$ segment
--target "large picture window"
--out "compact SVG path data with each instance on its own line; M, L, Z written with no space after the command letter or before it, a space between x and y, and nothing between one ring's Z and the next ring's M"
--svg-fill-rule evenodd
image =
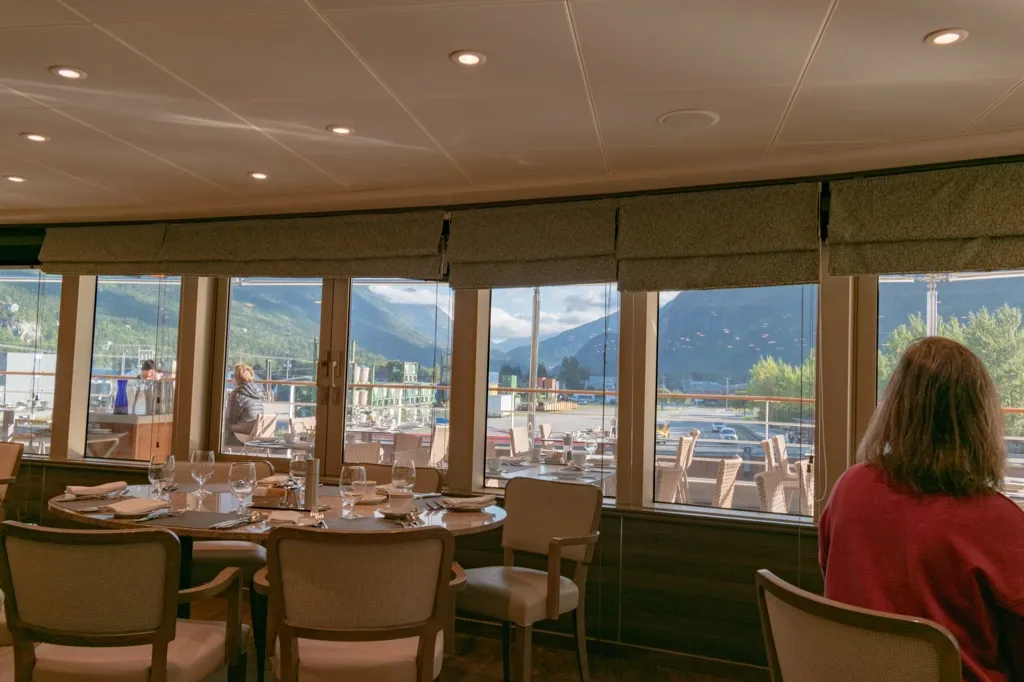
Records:
M616 475L618 380L619 294L614 284L494 289L491 293L489 370L487 380L487 430L484 478L486 486L499 487L513 477L526 476L599 485L607 496L614 496Z
M153 457L164 458L171 453L174 398L176 381L180 294L180 277L143 276L139 277L101 276L97 278L92 362L85 451L88 457L147 460Z
M656 431L655 501L754 511L810 515L813 511L814 392L817 285L805 285L723 290L661 292L659 304L657 372L658 388Z
M419 467L447 468L451 371L451 338L453 319L453 294L447 284L407 280L359 279L352 282L347 377L345 462L392 462L396 457L412 459Z
M50 446L61 287L61 278L30 270L0 269L0 441L13 441L23 443L27 454L48 454Z
M297 453L312 454L317 431L316 414L317 394L316 377L320 343L322 280L289 278L235 278L230 284L221 443L221 451L226 453L289 457Z

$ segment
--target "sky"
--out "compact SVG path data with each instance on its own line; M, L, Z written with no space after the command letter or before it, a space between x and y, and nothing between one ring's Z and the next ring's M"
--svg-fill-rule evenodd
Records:
M596 285L546 286L541 289L540 335L547 337L603 317L618 310L619 295L614 284ZM491 320L491 340L497 343L512 338L528 337L531 333L533 298L533 287L510 289L496 289L492 291ZM403 284L371 285L372 292L397 303L418 303L428 305L436 304L450 314L451 310L451 292L444 284Z

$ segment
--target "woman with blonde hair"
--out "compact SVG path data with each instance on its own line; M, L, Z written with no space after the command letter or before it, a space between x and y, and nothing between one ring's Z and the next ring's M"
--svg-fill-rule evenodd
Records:
M945 338L929 337L912 343L903 355L870 422L857 454L859 461L838 480L820 519L819 559L825 578L825 596L851 605L933 620L951 630L961 646L964 680L985 681L1024 680L1021 657L1024 629L1024 512L1001 492L1005 459L1002 414L995 385L979 358L963 345Z
M243 363L238 363L233 366L232 381L235 387L228 396L225 420L227 433L240 433L249 434L255 428L259 418L263 413L263 392L255 382L255 374L251 366Z

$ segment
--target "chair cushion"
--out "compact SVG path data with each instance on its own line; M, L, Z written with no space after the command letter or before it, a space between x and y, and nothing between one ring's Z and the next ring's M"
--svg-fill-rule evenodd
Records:
M193 585L211 581L224 567L237 567L242 569L243 584L247 584L255 573L266 565L266 549L259 544L243 541L196 541L193 547L193 566L192 575Z
M77 647L40 644L35 649L36 661L32 682L149 682L149 670L151 662L151 645L123 647ZM178 619L176 629L176 637L168 646L168 682L200 682L224 665L226 627L224 623ZM248 627L243 625L242 643L248 642Z
M520 625L530 625L546 618L547 573L527 568L496 566L466 570L466 587L457 597L457 607L479 615L502 621L507 621ZM579 592L575 582L560 575L559 614L571 612L578 606Z
M340 642L298 639L299 665L299 679L303 682L335 682L340 679L349 682L416 682L416 657L418 637L393 640L361 642ZM435 680L440 676L444 653L444 634L442 630L435 638L433 671L432 676ZM280 642L278 640L272 664L275 673L280 679Z

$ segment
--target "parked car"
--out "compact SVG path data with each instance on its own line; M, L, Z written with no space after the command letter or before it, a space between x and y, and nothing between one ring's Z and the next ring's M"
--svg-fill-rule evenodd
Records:
M724 427L719 430L720 439L730 441L737 441L738 437L737 433L734 428Z
M573 394L569 399L574 402L578 404L589 404L594 402L594 396L589 394Z
M712 428L713 432L719 433L726 427L724 423L720 422L712 422Z

